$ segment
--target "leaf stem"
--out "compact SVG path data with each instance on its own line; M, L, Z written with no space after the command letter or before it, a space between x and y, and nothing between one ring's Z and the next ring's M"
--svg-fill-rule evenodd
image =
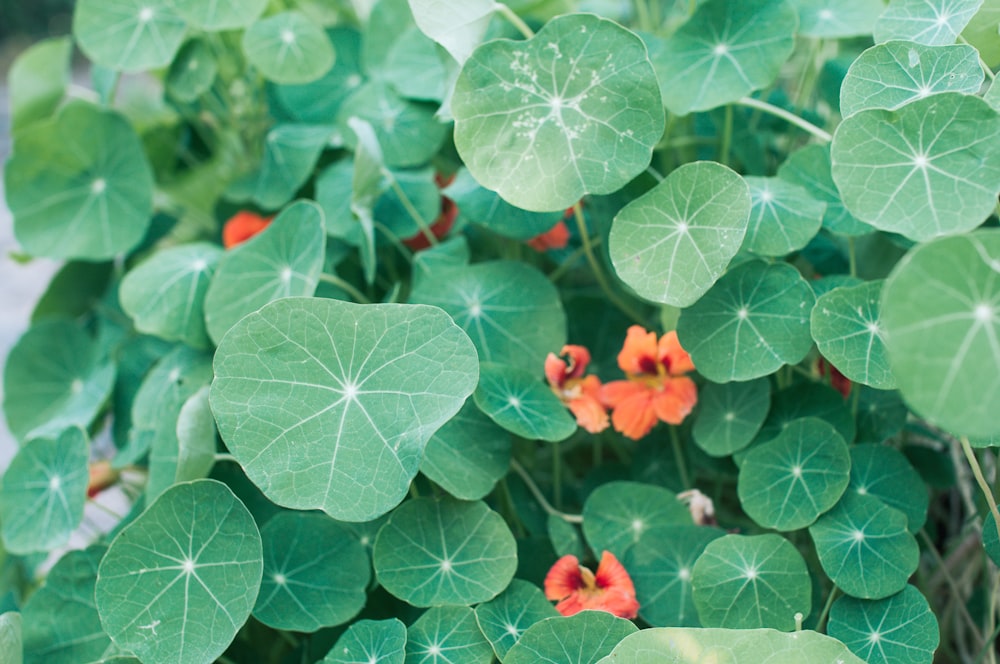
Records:
M645 31L651 31L654 29L651 22L650 11L646 1L644 0L633 0L633 4L635 8L638 21L638 29Z
M851 277L857 277L857 267L856 248L855 241L853 236L848 236L847 240L848 246L849 273Z
M815 631L820 632L824 629L831 607L839 592L839 588L834 585L831 589L826 602L819 616L816 624Z
M498 1L495 5L495 9L505 18L517 28L526 39L532 39L535 35L534 31L512 10L505 4Z
M924 541L928 549L938 566L955 600L955 605L958 611L967 623L974 637L978 640L982 640L982 634L967 608L961 592L956 581L949 571L948 564L941 556L937 549L935 544L928 534L925 528L921 528L918 533Z
M782 119L796 126L817 138L825 142L832 142L832 135L820 128L804 119L765 101L749 97L744 97L734 102L736 104L757 109Z
M430 224L426 221L415 207L392 173L387 169L383 169L383 175L389 179L391 187L396 194L405 209L409 215L417 224L420 229L420 231L432 246L440 244L437 238L430 229Z
M669 429L675 462L677 464L682 483L685 490L689 490L693 488L687 469L682 443L681 442L675 426L669 425Z
M95 498L88 499L87 503L96 507L96 508L119 521L123 519L125 515L119 513L107 506L97 501L95 496Z
M563 469L561 449L558 442L551 444L552 453L553 495L553 500L555 508L561 510L562 506L562 477Z
M733 131L733 106L726 104L724 111L723 129L719 149L719 163L728 165L732 143Z
M980 466L967 436L961 436L960 441L963 451L968 461L976 481L984 495L994 518L999 537L1000 535L1000 511L991 489L983 474Z
M611 287L603 270L593 250L593 246L579 200L573 207L574 216L585 254L590 265L595 279L606 297L621 311L638 324L645 325L645 318L637 313L635 309L617 295Z
M321 273L319 276L320 281L326 282L347 292L356 302L364 304L371 304L371 300L362 293L347 281L334 274Z
M543 495L533 480L524 468L516 459L511 459L511 467L519 476L532 494L546 513L560 518L569 523L579 524L583 522L583 515L568 514L554 508Z
M214 462L228 462L239 463L232 454L224 453L216 453L214 456Z

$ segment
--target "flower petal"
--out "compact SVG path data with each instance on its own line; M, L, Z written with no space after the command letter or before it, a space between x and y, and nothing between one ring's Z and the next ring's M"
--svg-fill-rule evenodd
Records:
M565 382L567 373L567 363L551 352L547 356L544 365L544 373L550 385L554 388L561 388Z
M652 332L648 332L640 326L634 325L628 329L626 338L621 351L618 356L619 367L628 374L656 374L657 347L656 334Z
M596 585L600 588L610 590L614 589L626 592L635 595L635 590L634 585L628 573L624 567L611 552L604 550L595 575Z
M568 228L563 220L561 220L549 230L532 238L527 241L528 245L537 251L542 252L552 249L561 249L566 247L570 236Z
M647 392L649 388L641 383L625 380L607 382L600 387L599 398L607 407L614 408L624 401L637 395Z
M224 247L228 249L249 239L264 230L269 224L273 217L263 217L250 211L240 211L228 219L223 228L222 237Z
M568 363L567 378L580 378L584 373L591 360L591 355L589 351L586 347L577 345L564 345L560 354L568 357Z
M572 555L567 555L560 558L550 569L544 581L544 590L546 598L550 600L564 600L582 587L583 582L578 559Z
M681 346L677 337L676 331L670 331L661 338L658 345L658 359L664 366L669 374L676 376L692 371L695 368L690 356Z
M694 382L689 378L682 376L672 378L666 377L663 390L656 393L653 399L653 408L657 418L669 424L677 425L681 423L692 410L697 402L697 388Z
M627 437L637 441L649 433L657 421L657 416L653 404L653 398L654 392L647 387L640 392L618 403L612 414L612 423L615 429Z
M579 426L591 433L598 433L609 427L609 417L604 407L600 401L592 396L585 394L568 402L567 406L574 415Z

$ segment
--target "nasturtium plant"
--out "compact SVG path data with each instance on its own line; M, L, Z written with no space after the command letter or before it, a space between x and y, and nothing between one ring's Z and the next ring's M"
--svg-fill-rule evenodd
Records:
M758 662L989 662L998 635L996 472L1000 447L1000 84L1000 3L981 0L76 0L68 35L50 35L16 57L8 75L10 131L3 184L18 263L62 262L4 361L3 409L11 439L0 439L0 614L0 664L382 664ZM14 16L46 16L50 2Z

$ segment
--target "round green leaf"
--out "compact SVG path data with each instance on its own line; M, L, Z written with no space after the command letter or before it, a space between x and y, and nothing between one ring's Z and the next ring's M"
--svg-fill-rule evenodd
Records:
M146 233L152 213L153 177L138 137L125 118L113 111L103 110L83 102L70 102L51 120L37 123L17 135L12 156L5 170L5 188L8 204L13 214L15 235L26 252L38 256L100 260L114 257L135 247Z
M122 308L133 320L138 331L185 343L196 348L209 348L210 342L205 327L204 305L205 294L223 251L217 246L206 242L168 248L156 253L148 260L129 271L121 282L119 295Z
M20 442L32 437L57 436L68 427L77 426L87 428L100 410L111 392L115 378L115 367L102 354L101 349L80 327L64 319L38 322L22 335L7 357L4 372L4 413L11 432Z
M567 617L549 618L536 623L526 631L508 652L503 664L537 664L541 662L556 664L593 664L610 653L621 640L638 631L633 623L604 611L589 610Z
M895 39L908 40L928 45L940 45L953 44L958 36L976 13L984 0L891 0L888 6L874 26L875 42L880 43Z
M558 292L549 280L536 269L525 263L508 261L495 261L468 266L435 270L430 277L419 281L409 296L412 302L434 305L446 311L471 337L482 361L506 364L540 375L547 354L561 347L566 341L566 319Z
M1000 281L997 277L1000 264L1000 232L988 229L965 236L943 239L917 247L897 264L885 285L882 306L882 316L891 366L905 400L920 415L956 434L988 436L1000 433L1000 424L996 417L1000 403L1000 350L996 342L1000 326L997 310L1000 299Z
M70 76L70 60L72 53L72 40L68 35L41 40L21 52L10 67L7 80L10 112L10 131L13 135L33 122L49 117L63 100Z
M758 525L783 531L795 530L806 527L835 505L847 487L850 479L851 458L846 443L832 426L821 420L809 417L795 420L774 439L753 448L741 463L738 484L738 495L743 509Z
M846 594L863 599L882 599L903 589L918 563L919 553L917 542L907 530L907 518L905 514L886 505L876 497L847 491L836 506L817 520L809 529L824 571Z
M396 618L377 621L363 620L353 623L339 639L323 660L321 664L404 664L407 633L405 625Z
M712 162L698 162L682 165L650 191L629 203L614 219L609 237L609 253L618 276L642 296L653 301L684 308L695 302L715 283L739 249L746 231L751 202L748 187L741 177L726 166Z
M505 476L510 467L511 443L509 434L493 422L471 401L467 401L460 411L429 439L419 470L431 480L457 498L465 500L478 500L490 493L498 480Z
M299 11L288 11L261 19L248 27L243 36L242 43L244 53L251 64L261 71L264 77L279 84L305 84L320 78L333 66L335 57L333 47L322 27Z
M156 436L150 451L149 472L146 488L146 501L150 502L173 484L207 477L215 463L216 440L216 428L209 404L209 387L206 383L185 401L177 414L176 434L173 438L168 435Z
M820 229L826 208L826 204L813 198L803 187L776 177L746 177L745 181L749 187L752 207L743 247L759 256L779 257L804 248Z
M270 88L281 109L297 122L312 124L330 124L336 117L341 104L363 83L364 79L359 63L361 39L360 34L357 30L344 26L338 26L327 31L327 35L334 47L336 54L336 60L332 68L317 80L301 85L275 85Z
M638 615L652 626L681 626L700 627L691 589L692 568L709 543L724 535L723 531L707 527L688 525L663 527L651 532L626 550L622 562L632 578L640 606Z
M25 664L75 664L98 661L112 642L102 627L94 599L94 591L99 565L108 547L101 545L94 545L84 550L70 551L60 558L47 575L45 584L32 595L22 609Z
M270 303L239 321L224 338L216 351L211 403L221 435L249 476L273 502L295 509L322 509L338 520L367 521L386 512L402 501L417 470L426 442L441 425L456 414L477 383L478 363L473 345L444 312L432 307L394 304L363 305L313 298L287 298Z
M517 560L516 547L512 534L501 516L481 502L461 502L450 498L436 499L423 498L409 501L395 510L389 521L379 532L374 544L373 561L378 580L388 592L416 606L468 605L492 599L507 587L515 571Z
M416 23L423 33L443 46L459 64L464 64L473 51L484 39L491 19L496 7L495 0L473 0L461 3L450 4L432 0L410 0L409 4Z
M454 75L451 69L446 67L443 55L436 44L414 25L393 40L392 48L386 61L384 71L369 72L377 76L382 73L387 81L402 96L410 99L441 102L449 91L449 77ZM369 23L369 35L373 26Z
M729 271L699 300L681 313L677 328L678 337L700 373L713 382L743 381L768 375L785 364L796 364L804 358L813 345L808 326L810 312L816 300L811 288L793 267L785 263L767 264L756 260L746 262Z
M103 627L117 645L136 654L145 664L212 662L226 649L249 616L260 585L262 570L261 538L249 512L224 484L211 479L176 485L165 492L114 538L99 568L95 596Z
M518 436L532 440L542 440L556 442L566 439L576 431L577 425L565 407L548 386L526 371L508 366L484 362L480 367L480 382L474 394L475 404L498 425Z
M168 94L185 103L192 103L209 90L218 72L218 64L210 46L204 39L192 39L184 45L172 63L167 75L166 86Z
M739 629L766 627L787 631L795 629L795 613L806 615L811 611L811 581L803 558L791 543L782 537L773 534L746 536L730 534L709 542L692 569L692 587L694 601L701 623L707 627L721 627Z
M67 543L73 531L81 524L87 494L88 476L89 442L85 432L77 427L69 427L58 436L39 438L28 441L13 458L0 483L0 518L4 548L11 553L24 554L39 551L49 551Z
M692 524L692 518L687 506L668 490L660 487L634 482L616 481L601 485L588 496L583 508L583 530L589 544L598 558L605 549L621 559L627 548L662 529Z
M227 30L246 27L255 21L264 10L267 5L267 0L173 0L173 5L178 13L187 21L196 27L205 30L212 31Z
M541 589L531 583L518 579L513 579L505 591L492 600L478 605L475 610L476 620L481 630L492 645L498 659L503 662L509 650L532 625L547 618L560 616L553 606L545 597Z
M845 207L831 173L830 145L810 144L790 154L777 172L780 178L804 187L810 196L827 204L823 218L822 227L833 233L851 236L864 235L875 230L872 226L856 219Z
M1000 188L1000 117L983 99L954 92L945 92L911 102L894 111L871 109L860 111L845 119L838 127L832 145L832 174L847 207L855 216L882 230L900 233L915 241L925 241L938 236L960 233L979 226L994 209Z
M879 311L883 281L870 281L858 286L837 288L819 297L811 313L811 332L821 354L850 380L885 390L895 388L895 379L890 369Z
M616 191L648 167L652 150L664 130L664 118L656 77L641 39L617 24L590 14L571 14L548 21L539 33L527 41L493 40L476 49L464 65L456 83L451 109L455 119L455 145L474 178L515 206L534 211L560 210L572 205L587 193L604 194Z
M773 439L797 420L801 418L811 417L826 421L835 428L846 443L855 439L855 426L854 419L841 394L826 384L808 382L793 385L774 393L771 409L755 441L762 442Z
M311 296L315 291L323 265L325 254L324 214L321 208L313 202L299 201L286 208L264 231L226 252L222 258L205 297L205 316L208 332L217 345L228 330L246 315L277 299L296 296Z
M707 383L699 389L699 411L692 430L692 436L696 444L711 456L725 456L745 448L756 436L767 416L770 405L770 382L763 377L752 381L724 383Z
M22 618L20 613L15 611L8 611L0 614L0 664L23 664Z
M887 505L904 513L907 518L909 531L914 534L923 526L926 520L929 501L927 486L917 472L903 454L894 448L883 445L865 444L851 447L851 477L849 489L859 494L874 496Z
M746 0L736 3L725 0L708 0L699 4L691 18L669 39L655 56L665 105L672 114L685 115L693 111L704 111L735 101L752 91L766 87L772 83L793 50L798 18L795 9L783 0Z
M862 110L876 108L894 110L911 101L937 93L950 91L971 94L979 92L984 76L976 49L966 45L927 46L907 41L891 41L868 48L853 63L844 78L840 94L840 111L845 117Z
M261 530L264 560L263 580L252 614L264 624L277 629L301 632L312 632L322 627L338 625L348 621L360 611L366 600L366 588L370 579L370 567L367 551L348 529L323 514L283 512L271 518Z
M508 203L496 193L481 186L466 169L462 169L457 174L454 180L444 193L455 202L461 215L472 223L484 226L502 236L520 240L530 239L552 228L563 216L564 210L540 213L528 211Z
M97 64L114 70L135 71L160 68L169 65L184 38L186 27L184 20L176 12L172 0L81 0L76 3L73 19L73 33L77 43L90 60Z
M472 609L462 606L440 606L429 609L407 629L406 662L414 664L490 664L493 660L493 651L478 627Z
M882 0L793 0L792 4L797 6L800 21L799 34L810 37L825 38L840 38L870 35L873 25L885 8Z
M982 531L982 537L984 549L991 561L996 565L1000 566L1000 535L997 528L995 519L991 511L986 514L983 522Z
M884 599L872 601L842 595L832 605L827 628L830 636L842 642L856 654L870 664L930 664L940 641L938 622L921 592L909 584L901 592Z
M230 188L228 195L235 200L252 200L264 209L276 209L289 202L311 176L322 151L330 145L335 133L331 127L324 125L281 124L274 127L268 132L264 141L264 153L259 167L244 176Z

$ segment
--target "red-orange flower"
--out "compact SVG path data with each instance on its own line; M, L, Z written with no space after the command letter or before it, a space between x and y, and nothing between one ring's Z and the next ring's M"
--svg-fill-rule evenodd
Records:
M846 399L850 394L852 387L852 382L835 367L820 355L817 362L817 369L820 376L825 376L829 373L831 386L839 392Z
M590 353L585 347L574 345L565 345L559 355L568 357L568 361L561 359L553 353L549 353L545 362L545 375L553 391L575 416L578 424L591 433L598 433L606 429L610 421L600 398L601 381L595 375L583 376L590 361Z
M274 217L263 217L250 211L240 211L231 217L224 225L222 235L224 247L228 249L249 239L264 230Z
M570 236L568 228L563 220L561 220L549 230L532 238L527 241L528 245L537 251L542 252L552 249L561 249L566 247Z
M428 230L435 238L439 240L445 237L451 229L456 219L458 212L457 205L448 197L442 195L441 202L441 212L435 221L430 225ZM402 241L406 246L415 251L426 249L430 246L430 242L421 230Z
M578 559L572 555L566 555L559 559L548 572L544 584L545 595L550 600L559 602L555 608L566 617L584 610L602 610L623 618L631 619L636 617L639 606L631 578L616 557L604 550L596 574L579 565Z
M606 406L613 409L611 421L616 430L633 439L639 439L648 434L658 420L671 424L680 424L691 411L698 400L696 384L684 374L693 370L694 366L688 354L681 346L674 331L668 332L658 341L654 332L648 332L638 325L629 328L623 348L618 357L619 366L626 374L627 380L610 382L601 387L600 398Z

